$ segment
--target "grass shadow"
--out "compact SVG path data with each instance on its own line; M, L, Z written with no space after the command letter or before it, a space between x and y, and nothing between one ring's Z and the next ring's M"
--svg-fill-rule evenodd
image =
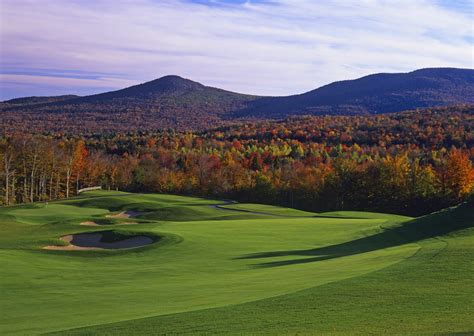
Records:
M369 236L338 244L313 249L299 250L273 251L254 254L239 257L236 259L260 259L278 257L305 257L280 261L265 262L253 265L258 268L283 266L315 262L360 254L374 251L406 244L447 234L463 229L474 226L474 202L471 201L453 208L449 208L438 212L408 221L396 227L386 229L379 233Z
M357 217L342 216L330 215L319 214L309 215L290 215L274 213L262 211L255 211L246 209L232 208L226 206L230 204L217 204L208 206L215 208L219 210L232 211L236 212L253 214L258 215L264 215L273 217L290 218L318 218L341 219L364 219L366 218Z

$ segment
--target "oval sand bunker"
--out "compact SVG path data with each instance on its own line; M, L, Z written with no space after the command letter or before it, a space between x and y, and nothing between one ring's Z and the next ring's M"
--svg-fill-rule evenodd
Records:
M54 250L91 250L114 249L127 249L141 247L154 243L155 240L145 235L125 236L121 239L114 237L112 240L110 236L114 233L110 231L105 232L83 233L74 234L61 237L60 239L69 244L66 246L47 246L43 249Z

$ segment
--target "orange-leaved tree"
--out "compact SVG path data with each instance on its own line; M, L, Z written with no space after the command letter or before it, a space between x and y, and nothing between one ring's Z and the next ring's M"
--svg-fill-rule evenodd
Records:
M453 149L448 155L440 171L440 181L445 192L451 195L456 199L459 200L471 193L474 187L474 169L472 163L469 158L467 153L457 149Z

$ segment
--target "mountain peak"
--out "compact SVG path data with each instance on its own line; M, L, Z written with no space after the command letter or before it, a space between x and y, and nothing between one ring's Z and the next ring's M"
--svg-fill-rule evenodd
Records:
M164 96L173 96L180 95L195 91L203 91L206 87L199 83L174 75L168 75L163 77L147 82L136 85L123 89L84 97L75 100L76 103L85 103L105 101L112 99L139 99L151 102L155 99Z
M155 79L157 81L161 81L178 82L183 82L192 81L190 80L177 75L165 75L165 76Z
M169 75L156 79L152 81L141 84L140 86L145 87L150 87L151 89L163 91L174 91L191 90L200 89L204 88L204 85L194 81L175 75Z

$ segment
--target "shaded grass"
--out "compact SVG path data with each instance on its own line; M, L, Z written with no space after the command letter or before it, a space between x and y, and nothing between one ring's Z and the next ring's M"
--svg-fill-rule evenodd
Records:
M305 217L314 216L318 215L315 213L295 209L269 205L260 204L240 203L235 204L221 205L218 207L226 209L240 210L250 212L255 212L259 213L266 214L281 216L301 216Z
M257 259L287 256L297 257L298 258L289 260L270 262L263 262L257 265L259 267L272 267L319 261L365 253L411 243L430 238L443 235L472 226L474 222L474 207L472 203L466 203L452 209L446 209L433 214L409 221L397 226L389 228L376 234L346 242L314 249L298 250L276 251L261 253L239 257L243 259Z

